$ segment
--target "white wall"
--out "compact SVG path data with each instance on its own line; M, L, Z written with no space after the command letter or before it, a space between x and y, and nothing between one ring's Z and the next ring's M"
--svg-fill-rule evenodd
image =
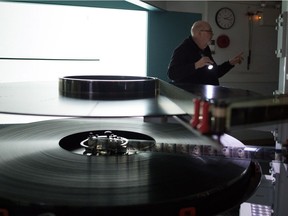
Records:
M252 37L251 62L249 70L247 68L247 60L249 48L248 46L249 36L249 24L247 13L248 11L253 12L260 9L260 0L258 4L243 1L239 2L235 1L224 1L220 2L214 1L175 1L157 2L150 2L150 3L169 11L187 12L196 13L201 13L204 20L209 21L214 31L214 39L216 40L219 35L224 34L228 35L230 39L230 46L227 48L220 48L216 45L215 47L216 51L214 57L217 63L225 61L243 51L245 59L243 63L232 70L220 80L221 85L232 88L237 88L251 90L266 95L272 95L273 91L278 89L279 61L275 54L275 50L277 49L277 32L274 25L261 25L257 22L253 22L253 25L251 33ZM228 7L232 9L237 17L234 25L230 30L222 30L215 24L215 13L222 7ZM269 12L264 12L265 20L275 20L280 12L280 9L269 9Z
M247 68L249 49L249 23L247 13L248 11L253 12L261 9L260 7L247 4L232 2L225 2L220 5L216 2L209 2L208 13L208 20L211 24L215 33L214 38L215 39L222 34L227 34L230 38L230 47L222 49L216 46L215 60L220 63L220 62L224 61L242 51L244 52L245 59L243 63L235 68L220 80L221 84L228 87L245 89L255 91L267 95L272 95L273 91L278 89L279 61L275 54L275 50L277 49L277 31L275 30L276 22L273 22L273 25L266 25L262 25L256 21L252 22L251 35L251 61L249 69ZM234 26L229 30L222 30L215 25L214 16L219 8L225 6L230 8L235 12L236 20ZM267 21L267 16L271 16L275 21L281 10L269 9L269 11L264 11L264 16Z
M0 82L36 81L51 80L57 80L60 76L75 75L123 75L146 76L147 64L147 27L148 15L146 11L106 9L87 7L64 6L58 5L5 2L0 2L0 27L1 31L0 36ZM99 59L99 61L62 61L53 59ZM29 60L18 60L18 58L29 58Z

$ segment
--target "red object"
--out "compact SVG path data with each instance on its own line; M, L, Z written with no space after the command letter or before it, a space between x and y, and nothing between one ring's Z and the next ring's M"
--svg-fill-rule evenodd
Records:
M217 41L216 41L218 46L221 48L227 48L230 44L230 40L228 36L223 34L223 35L218 36Z
M8 210L0 208L0 215L3 216L9 216L9 214Z
M187 207L189 208L184 208L180 209L179 214L179 216L196 216L196 209L193 207Z
M198 129L202 134L209 133L210 131L210 126L209 121L210 123L209 114L209 102L205 101L206 102L202 102L202 120L200 124L198 125Z
M196 128L200 121L199 118L200 108L200 104L201 100L199 99L195 99L193 100L194 104L194 115L192 120L191 121L191 126L194 128Z

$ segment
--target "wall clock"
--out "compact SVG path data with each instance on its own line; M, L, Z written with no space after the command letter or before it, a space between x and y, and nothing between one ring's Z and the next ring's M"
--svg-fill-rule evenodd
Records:
M230 8L224 7L218 10L215 16L215 20L217 25L222 29L229 29L234 25L235 19L235 15L233 11Z

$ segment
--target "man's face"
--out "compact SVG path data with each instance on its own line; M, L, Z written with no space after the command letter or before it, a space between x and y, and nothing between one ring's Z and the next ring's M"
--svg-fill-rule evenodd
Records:
M213 32L210 26L204 26L206 27L202 27L204 28L200 30L201 38L203 41L204 42L208 44L209 44L209 43L211 40L213 36Z

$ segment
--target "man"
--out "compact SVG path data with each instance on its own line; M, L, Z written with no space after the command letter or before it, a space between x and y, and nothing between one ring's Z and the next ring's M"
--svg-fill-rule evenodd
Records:
M219 78L223 76L237 64L240 64L243 60L243 53L241 53L232 59L220 65L216 64L212 57L210 48L208 46L213 36L213 32L209 23L204 21L197 21L192 25L191 30L191 35L187 38L174 50L170 63L168 67L168 76L174 84L179 85L196 84L200 84L219 85Z

